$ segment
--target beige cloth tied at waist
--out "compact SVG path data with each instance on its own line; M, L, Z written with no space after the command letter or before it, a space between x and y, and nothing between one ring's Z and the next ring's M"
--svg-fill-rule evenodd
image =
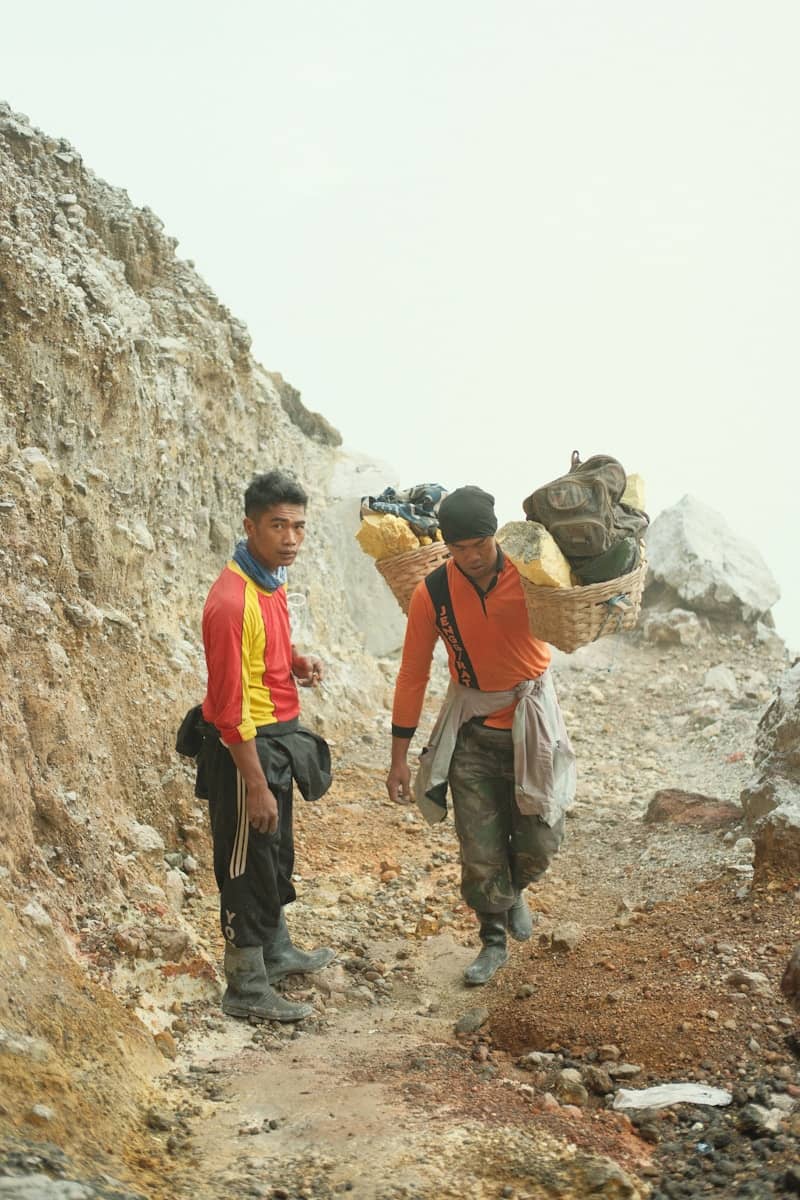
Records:
M516 703L511 732L514 752L515 795L519 810L525 815L537 815L549 826L553 826L573 804L576 790L576 760L560 708L551 674L549 669L535 679L522 681L509 691L487 692L465 687L452 680L427 745L422 751L413 786L414 799L428 822L437 824L446 814L446 797L449 769L460 727L475 716L487 716Z

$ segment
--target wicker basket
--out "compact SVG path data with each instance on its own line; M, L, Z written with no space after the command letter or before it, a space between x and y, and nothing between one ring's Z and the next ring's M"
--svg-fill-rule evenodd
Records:
M606 582L569 588L539 587L520 575L520 580L528 611L529 625L534 636L568 653L603 636L634 627L639 614L647 569L647 562L642 548L639 564L632 572Z
M426 546L376 561L375 565L388 584L403 611L407 614L411 596L417 584L434 569L450 557L449 552L445 544L441 542L433 542Z

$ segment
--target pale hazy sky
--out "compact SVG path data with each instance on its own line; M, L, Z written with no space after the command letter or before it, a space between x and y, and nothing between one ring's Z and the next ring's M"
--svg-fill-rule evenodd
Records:
M6 3L1 4L0 95L48 133L70 139L96 173L154 210L224 303L249 326L257 359L282 374L343 433L347 447L393 463L402 482L479 483L496 493L501 520L522 516L522 497L568 467L570 452L611 453L645 478L651 516L691 492L759 547L785 593L774 613L781 633L800 649L800 569L798 563L798 282L800 278L800 71L800 7L795 0L407 0L296 0L163 0Z

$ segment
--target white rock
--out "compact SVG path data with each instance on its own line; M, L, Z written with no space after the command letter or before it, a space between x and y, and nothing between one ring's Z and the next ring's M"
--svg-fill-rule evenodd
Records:
M740 968L728 975L725 981L728 985L748 990L755 993L762 992L767 993L770 985L766 975L757 971L749 971Z
M619 1089L614 1098L613 1106L615 1110L630 1108L642 1109L649 1108L657 1109L670 1106L677 1103L688 1103L715 1106L726 1106L732 1102L732 1094L722 1089L691 1083L673 1083L642 1089Z
M42 1104L36 1104L31 1107L30 1113L34 1120L39 1123L49 1123L53 1121L55 1117L55 1113L53 1109L46 1105Z
M29 472L39 485L47 485L55 479L55 471L46 456L40 448L31 446L20 450L20 456Z
M37 929L44 930L49 930L53 928L53 923L51 917L37 901L30 901L22 911L23 915L27 917Z
M776 631L762 622L757 622L755 629L757 642L765 647L768 651L777 655L785 654L786 648L784 641Z
M676 608L665 614L654 613L643 622L643 634L646 640L659 644L697 645L702 637L702 625L696 613L684 609Z
M191 358L192 347L186 339L175 337L165 337L158 339L158 349L163 356L172 360L182 365L187 365Z
M181 912L185 899L185 884L184 879L180 871L174 868L167 871L165 881L164 889L171 908L176 912Z
M684 496L679 503L661 513L648 529L646 537L648 561L651 577L673 589L689 609L715 616L727 616L753 622L768 612L780 597L780 589L757 548L734 533L719 513L691 496Z
M336 962L315 976L315 987L325 995L344 994L349 986L351 980L342 966Z
M159 856L164 855L165 843L159 832L153 826L131 822L128 830L130 839L133 844L135 851L146 855Z
M153 552L155 549L155 542L146 524L141 520L135 520L132 526L131 531L135 544L147 552Z
M734 698L739 696L739 686L733 672L730 668L720 664L708 670L705 675L703 685L706 690L724 693Z
M376 889L377 885L376 880L368 876L360 876L353 879L347 885L345 889L354 899L367 899L372 896Z
M51 1055L51 1049L48 1043L40 1039L24 1034L13 1034L0 1027L0 1054L7 1054L31 1059L36 1062L45 1062Z
M134 622L129 616L114 608L110 607L106 607L100 610L104 622L120 626L130 631L134 631L136 627Z
M194 668L193 664L189 658L181 651L175 650L172 654L169 659L170 664L177 670L183 672L191 672Z
M20 589L20 596L25 612L35 614L41 616L48 617L52 616L52 609L46 598L42 594L34 592L22 586Z
M70 621L75 627L80 629L97 628L102 624L103 616L102 612L87 600L83 600L80 604L74 604L65 600L62 601L65 614Z

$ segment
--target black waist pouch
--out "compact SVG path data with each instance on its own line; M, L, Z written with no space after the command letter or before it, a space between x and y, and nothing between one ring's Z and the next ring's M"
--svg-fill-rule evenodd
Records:
M202 747L207 725L203 718L201 705L196 705L189 709L182 720L177 732L175 746L177 753L190 758L196 758Z

